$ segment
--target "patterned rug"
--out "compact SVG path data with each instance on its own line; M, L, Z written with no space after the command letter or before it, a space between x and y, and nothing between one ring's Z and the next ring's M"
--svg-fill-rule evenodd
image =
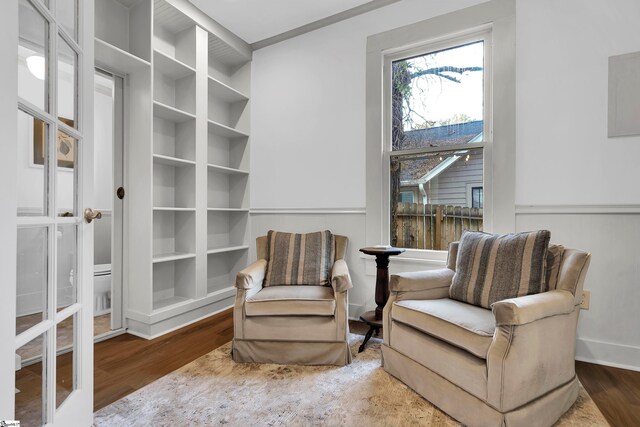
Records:
M373 337L364 353L356 353L362 337L351 333L350 342L354 357L351 365L343 367L316 367L264 364L235 364L230 357L230 342L95 413L95 426L205 426L218 425L241 426L437 426L461 426L456 422L382 369L380 365L380 340ZM582 387L577 401L555 426L607 426L605 419Z

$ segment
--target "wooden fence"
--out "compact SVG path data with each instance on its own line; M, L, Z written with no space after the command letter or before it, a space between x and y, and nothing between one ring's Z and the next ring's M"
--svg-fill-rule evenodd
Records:
M392 244L397 247L419 249L446 250L450 242L459 240L463 230L481 231L483 227L483 214L482 209L448 205L439 205L407 203L398 203L395 222L396 230L395 236L397 240Z

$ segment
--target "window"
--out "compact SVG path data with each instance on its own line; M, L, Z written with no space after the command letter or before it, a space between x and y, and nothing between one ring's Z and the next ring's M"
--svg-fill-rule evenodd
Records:
M425 250L444 250L451 241L458 240L464 229L483 230L483 213L480 209L481 197L476 190L471 201L467 196L467 187L472 183L483 182L484 145L491 120L485 108L488 97L485 81L490 78L490 71L486 64L491 51L489 33L485 31L464 38L399 52L387 58L391 71L386 77L385 85L390 86L390 103L386 111L390 125L390 142L387 146L389 166L389 240L393 246ZM415 200L408 201L402 196L407 193L423 195Z
M410 191L402 191L404 192L400 192L400 202L405 203L414 203L414 193Z
M427 260L440 267L446 260L446 243L463 229L480 229L498 234L515 231L515 56L516 0L493 0L368 37L366 75L366 244L395 244L407 248L402 258ZM476 170L477 179L465 180L461 191L451 188L454 172L463 168ZM475 80L482 81L481 91L471 89L462 109L460 91ZM393 103L392 80L395 65L397 77L404 79ZM473 206L471 187L482 187L481 196L476 189L476 200L483 208ZM412 192L414 196L411 206L401 197L403 192ZM404 133L405 139L393 138L393 130ZM392 209L396 210L395 230L392 230ZM435 235L435 222L440 223L439 236ZM397 222L398 213L404 216L401 224ZM482 130L470 137L474 127ZM430 226L433 233L425 232Z
M484 200L483 191L483 187L471 187L471 192L472 208L483 208L483 198Z

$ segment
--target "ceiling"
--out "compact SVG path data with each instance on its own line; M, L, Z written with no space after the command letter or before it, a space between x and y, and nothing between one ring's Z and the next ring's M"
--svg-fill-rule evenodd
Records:
M269 38L355 7L370 2L369 0L234 0L189 0L196 6L232 32L250 44Z

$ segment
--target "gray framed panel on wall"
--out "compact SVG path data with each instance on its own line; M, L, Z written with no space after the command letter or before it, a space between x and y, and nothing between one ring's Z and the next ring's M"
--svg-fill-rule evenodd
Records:
M609 95L608 122L608 136L612 137L640 135L640 52L636 52L609 57L609 74L608 91Z

